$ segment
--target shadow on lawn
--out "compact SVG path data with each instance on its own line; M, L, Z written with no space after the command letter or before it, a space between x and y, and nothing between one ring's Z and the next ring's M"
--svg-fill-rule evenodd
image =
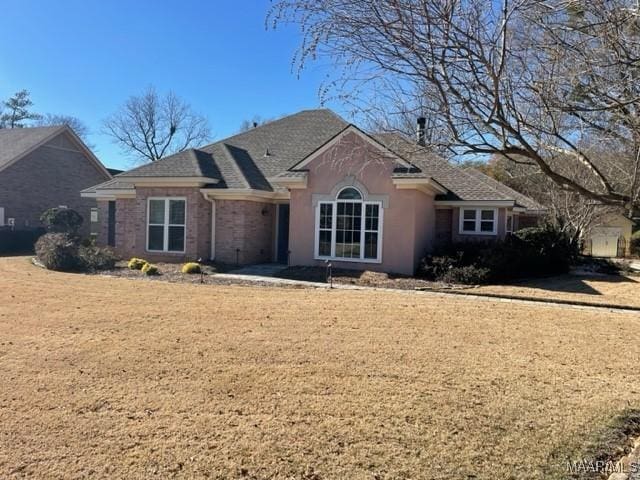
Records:
M574 440L560 446L549 456L548 463L545 468L545 478L552 479L600 480L607 477L612 473L619 472L621 467L617 462L623 457L632 451L634 443L640 436L640 409L627 408L601 420L591 432L586 432L583 438Z
M587 274L567 274L558 276L522 280L518 281L510 282L504 285L516 287L523 287L556 292L581 294L590 295L605 295L586 282L626 283L639 283L638 280L621 275Z

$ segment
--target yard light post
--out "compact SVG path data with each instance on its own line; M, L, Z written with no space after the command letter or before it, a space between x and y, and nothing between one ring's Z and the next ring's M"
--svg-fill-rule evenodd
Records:
M200 266L200 283L203 284L204 284L204 271L202 267L202 258L198 258L198 263Z

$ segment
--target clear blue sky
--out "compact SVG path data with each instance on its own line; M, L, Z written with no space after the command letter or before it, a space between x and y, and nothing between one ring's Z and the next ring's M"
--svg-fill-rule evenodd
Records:
M178 1L124 0L23 0L17 1L1 0L0 5L0 100L23 88L30 91L35 110L41 113L59 113L79 117L91 130L90 140L100 159L109 167L128 168L133 164L101 131L101 122L131 95L139 93L152 83L161 92L173 90L209 119L214 140L236 133L242 121L257 115L268 118L319 106L318 88L330 69L326 66L317 65L304 71L300 79L291 70L291 59L300 39L295 28L265 31L265 15L271 3L267 0L182 0ZM327 105L342 114L340 105Z

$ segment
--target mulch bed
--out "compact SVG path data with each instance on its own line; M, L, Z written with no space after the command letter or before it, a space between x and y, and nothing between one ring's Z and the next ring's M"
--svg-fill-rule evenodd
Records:
M197 274L183 274L181 270L182 264L166 263L154 263L158 268L160 274L152 276L146 276L141 271L128 269L126 262L119 262L114 269L101 272L98 274L151 281L166 281L176 283L239 285L274 285L274 283L221 278L217 273L226 273L229 269L224 266L214 265L202 265L203 275ZM459 290L473 287L445 284L412 277L388 274L379 272L350 270L344 269L332 269L333 283L370 287L399 289L404 290ZM275 278L321 283L327 283L326 269L321 267L289 267L277 274ZM304 285L283 284L282 285L293 288L305 288Z
M132 270L127 267L127 262L118 262L115 268L111 270L102 271L95 274L150 281L161 281L175 283L205 284L214 285L256 285L273 286L273 284L268 282L245 281L234 279L227 279L216 276L216 273L222 273L227 270L223 267L211 265L201 265L203 274L183 274L181 271L182 264L168 263L153 263L158 268L159 274L150 276L145 275L139 270ZM305 288L304 286L296 285L284 285L290 288Z
M445 284L447 283L430 281L420 278L369 271L360 271L344 269L332 269L333 283L380 288L389 288L405 290L414 290L418 289L425 290L454 290L473 288L469 286ZM322 267L290 267L277 274L278 277L293 280L298 280L327 283L327 269Z

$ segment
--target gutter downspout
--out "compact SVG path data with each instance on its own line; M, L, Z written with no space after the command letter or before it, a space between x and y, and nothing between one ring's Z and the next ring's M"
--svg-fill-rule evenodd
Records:
M216 220L215 222L216 214L216 204L215 199L209 198L207 194L201 191L203 198L211 203L211 239L210 258L211 262L215 260L215 242L216 238L215 234L216 230Z

